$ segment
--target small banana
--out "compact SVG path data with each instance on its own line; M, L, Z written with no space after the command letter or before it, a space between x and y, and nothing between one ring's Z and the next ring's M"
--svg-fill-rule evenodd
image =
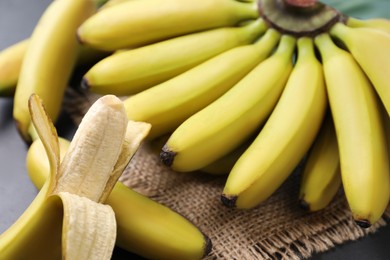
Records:
M278 48L274 54L259 64L226 93L210 104L184 121L172 134L164 146L160 155L164 164L177 171L184 172L201 169L232 151L245 141L261 126L263 121L268 117L276 104L284 87L292 68L292 57L295 47L295 38L286 35L281 38Z
M186 119L218 98L233 86L240 80L259 63L269 56L274 47L277 45L280 35L274 29L269 29L262 39L255 43L250 45L240 46L227 51L167 81L127 98L124 102L129 120L143 121L152 124L152 129L149 137L151 138L172 132L176 128Z
M330 34L333 36L338 38L347 46L348 50L353 56L353 57L358 63L369 78L380 97L389 115L390 115L390 82L388 79L390 71L390 34L385 33L377 30L364 28L350 28L341 23L338 23L330 29Z
M17 86L14 97L14 104L13 115L17 123L18 130L23 138L27 142L31 142L31 137L29 133L31 122L30 115L28 109L28 100L31 94L35 93L42 98L50 118L55 122L60 112L64 92L75 64L79 49L79 45L75 36L78 26L88 17L95 12L96 6L94 0L57 0L50 3L44 12L33 32L23 61Z
M366 20L359 19L352 17L348 17L346 24L348 26L354 28L370 28L379 30L387 33L390 34L390 20L382 18L378 18L364 19Z
M321 210L327 206L335 196L341 187L340 161L336 135L332 119L330 114L328 114L323 123L320 131L311 149L304 166L300 183L299 197L300 205L305 209L311 212Z
M103 94L128 95L136 93L167 80L199 64L212 57L237 46L248 44L254 42L267 29L265 24L261 19L243 26L239 27L220 28L183 36L138 48L117 52L113 55L106 58L94 65L86 74L83 79L83 85L92 92Z
M328 97L334 122L339 150L342 181L344 191L354 219L359 226L368 227L375 223L382 215L388 204L390 195L389 162L389 157L386 145L386 139L380 109L380 104L374 89L366 76L351 54L337 47L328 34L322 34L314 39L321 54L325 75ZM337 26L334 32L339 33ZM370 50L360 50L366 53Z
M303 37L298 39L298 58L289 78L285 88L275 108L258 135L249 147L238 160L229 174L221 198L222 202L227 206L241 208L253 208L268 198L275 192L294 170L311 146L320 128L326 109L327 103L322 66L315 56L313 40L307 37Z
M0 52L0 96L13 96L15 92L15 88L18 81L19 75L20 70L24 55L26 49L28 45L28 41L29 40L25 39L5 49Z
M181 215L170 209L132 190L120 182L117 182L106 200L106 204L110 205L114 211L117 224L117 237L116 244L120 247L128 251L149 259L199 259L208 254L212 248L211 240L194 225ZM49 174L49 162L44 154L44 147L39 139L32 143L27 154L27 168L29 176L37 188L41 189ZM59 138L61 159L66 155L70 143L67 139Z
M111 207L102 203L110 190L124 169L122 161L129 161L150 128L149 124L144 123L149 127L137 126L143 130L137 131L132 130L134 140L132 144L132 153L126 153L129 149L123 147L128 123L122 101L113 96L105 96L96 101L83 119L67 152L60 163L60 147L56 130L47 114L39 97L33 94L29 100L29 108L34 126L42 144L41 152L46 151L48 161L47 178L37 196L26 210L14 224L0 236L0 254L3 259L60 259L62 254L62 259L110 259L115 244L117 229L114 211Z
M190 0L143 0L141 1L126 1L100 11L83 23L78 30L78 37L80 42L98 49L109 50L114 50L132 47L138 47L143 45L189 33L220 27L236 25L242 21L255 19L259 16L255 3L245 3L234 0L203 0L194 2Z

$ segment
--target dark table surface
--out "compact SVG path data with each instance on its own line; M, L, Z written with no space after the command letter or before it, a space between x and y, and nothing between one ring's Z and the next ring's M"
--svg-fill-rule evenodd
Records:
M37 194L37 190L33 185L28 177L25 165L25 159L27 147L18 134L12 116L12 109L13 103L12 98L0 98L0 233L7 229L23 212ZM27 38L47 5L52 1L49 0L0 0L0 50L20 40ZM332 259L355 260L390 259L390 225L382 228L377 232L361 239L357 241L349 242L338 246L326 252L314 256L310 259L319 259L328 260ZM60 136L71 138L75 132L75 127L66 115L62 115L57 128ZM129 258L131 255L117 248L114 253L113 259L122 259Z

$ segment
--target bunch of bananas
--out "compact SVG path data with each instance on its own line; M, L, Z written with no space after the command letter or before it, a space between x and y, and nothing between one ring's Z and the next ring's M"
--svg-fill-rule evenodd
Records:
M152 125L150 138L170 135L159 154L163 163L178 172L208 171L229 173L220 199L226 206L240 208L253 208L275 192L305 157L307 161L302 178L300 199L302 206L312 211L326 207L342 184L354 219L360 226L367 227L379 220L390 199L389 155L386 139L390 135L384 126L390 112L390 85L387 77L390 58L390 21L383 19L361 20L347 16L332 8L316 1L272 0L245 1L216 0L212 1L143 0L124 2L101 11L87 19L78 29L78 38L85 46L115 52L91 67L83 78L82 87L94 93L127 96L124 102L129 119L148 122Z
M111 94L122 97L128 120L151 123L152 127L148 136L149 140L167 136L160 148L160 156L163 163L178 172L204 171L214 174L228 174L220 199L225 206L243 209L253 208L271 196L303 161L304 162L300 190L300 204L310 212L325 208L342 186L354 219L360 227L369 227L381 217L389 202L390 194L389 154L390 148L390 82L387 77L390 71L390 21L383 19L362 20L347 16L335 9L315 0L136 0L110 0L97 10L93 0L55 0L30 39L0 53L0 65L8 68L7 77L0 73L0 93L15 96L14 114L21 136L28 142L37 139L28 111L27 100L32 93L37 93L42 99L52 120L56 122L61 106L64 90L74 68L79 64L85 64L82 53L87 53L89 67L80 84L84 90L103 95ZM130 230L120 212L125 210L119 200L138 201L145 211L159 206L145 203L129 189L113 190L112 200L108 199L118 217L119 232L125 242L137 235L142 236L136 247L127 247L132 251L147 257L166 256L177 258L169 248L182 249L180 258L201 257L210 251L210 240L186 222L179 227L189 225L187 235L195 234L191 249L187 240L160 239L154 250L145 240L151 235L141 228ZM31 145L31 153L40 154L43 150ZM150 216L133 222L138 224L149 222ZM31 161L39 160L31 155Z

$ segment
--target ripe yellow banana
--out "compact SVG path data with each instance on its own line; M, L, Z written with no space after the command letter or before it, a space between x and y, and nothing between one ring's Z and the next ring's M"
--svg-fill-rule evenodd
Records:
M167 80L195 66L212 57L237 46L248 44L253 42L263 34L266 29L265 23L260 19L244 26L238 27L220 28L183 36L142 47L114 53L115 54L100 61L87 72L83 79L83 85L91 91L101 94L130 95Z
M110 191L141 142L150 129L150 125L145 123L139 124L132 128L128 124L123 104L119 99L113 96L105 96L96 101L83 119L67 152L60 163L60 147L56 130L47 115L41 101L37 95L32 95L29 100L29 108L34 126L41 141L41 157L46 150L47 157L43 157L48 163L46 180L37 196L31 204L15 223L0 236L0 254L2 259L60 259L62 254L62 259L110 259L116 240L116 225L115 214L110 206L102 204ZM132 149L123 146L127 138L127 144L131 144Z
M347 20L346 25L353 28L370 28L379 30L387 33L390 34L390 20L382 18L376 18L366 19L364 20L351 17L350 16Z
M108 196L105 203L111 206L115 214L117 225L117 237L116 244L120 247L128 251L149 259L200 259L205 256L210 252L212 245L208 237L201 232L197 227L185 218L171 209L160 204L132 190L120 182L117 182L112 191ZM41 189L49 175L49 162L45 156L44 147L39 139L32 143L28 151L26 160L28 173L35 186L39 189ZM67 139L59 138L61 159L66 154L70 143ZM134 135L131 140L135 140Z
M377 30L364 28L350 28L341 23L338 23L332 27L330 34L339 39L346 45L349 51L369 78L380 97L389 115L390 115L390 81L388 80L390 71L390 34L385 33Z
M313 41L309 38L303 37L298 39L298 58L289 78L285 88L275 108L259 134L238 160L229 174L221 198L222 202L227 206L241 208L251 208L256 206L272 195L288 177L303 158L313 142L320 128L326 109L327 103L322 66L315 56Z
M321 210L327 206L341 188L341 184L340 161L336 135L332 119L330 114L328 114L314 143L309 153L302 173L302 177L300 183L299 198L301 207L311 212Z
M18 81L19 74L25 51L28 45L28 40L26 39L1 51L0 54L0 96L10 96L14 95L16 85Z
M354 219L360 227L367 227L373 224L381 217L389 202L390 193L389 164L389 157L386 145L384 126L382 121L379 101L372 86L364 73L351 54L337 47L333 42L328 34L322 34L315 39L316 44L320 51L324 68L328 97L336 131L340 156L341 174L344 191ZM337 35L340 32L336 28ZM369 50L360 50L364 52Z
M139 46L185 34L219 27L235 25L243 21L259 17L255 3L245 3L234 0L203 0L194 2L190 0L143 0L141 1L126 1L100 11L83 23L78 30L78 37L81 42L98 49L113 50Z
M129 120L142 121L152 124L152 129L149 136L151 138L172 132L176 128L186 119L218 98L233 86L240 80L259 63L269 56L274 47L277 45L280 35L275 30L271 29L258 41L254 44L237 47L227 51L169 80L130 97L124 101L125 106Z
M272 111L278 100L292 68L292 56L295 46L295 38L286 35L281 38L278 48L274 54L258 65L227 92L209 105L193 115L182 123L172 134L164 146L160 155L164 164L177 171L186 172L200 169L220 158L232 151L249 138L262 124Z
M31 142L31 137L29 131L31 121L27 105L30 94L35 93L42 98L50 118L55 122L60 112L64 92L71 74L74 67L79 50L79 45L75 36L78 26L95 11L96 7L95 2L91 0L56 0L49 5L40 19L31 36L21 69L19 79L14 98L14 106L13 115L17 123L17 127L21 135L26 142Z

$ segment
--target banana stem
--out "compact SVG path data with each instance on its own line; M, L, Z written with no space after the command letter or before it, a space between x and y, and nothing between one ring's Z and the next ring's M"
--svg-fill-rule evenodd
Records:
M308 8L313 7L316 5L318 1L316 0L284 0L285 4L292 7Z

